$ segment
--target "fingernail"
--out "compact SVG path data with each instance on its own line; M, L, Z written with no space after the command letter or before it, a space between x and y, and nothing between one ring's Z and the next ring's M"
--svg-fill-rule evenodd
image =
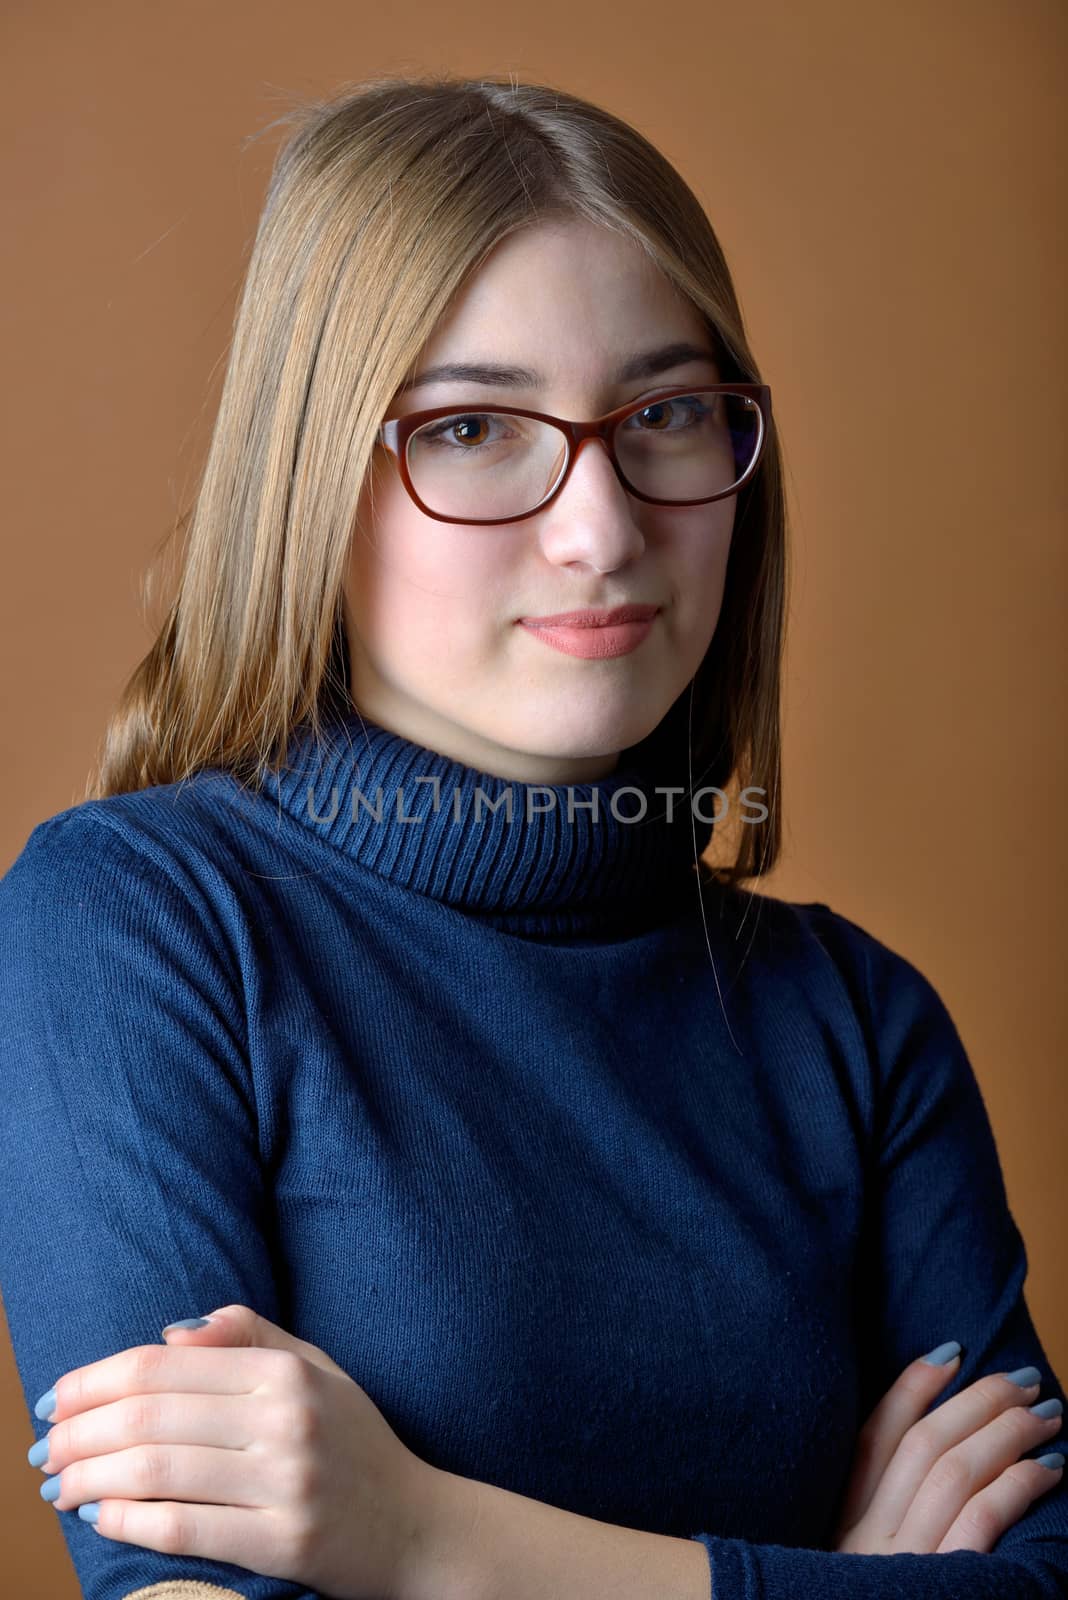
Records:
M50 1502L55 1500L61 1495L61 1480L59 1474L47 1478L41 1485L40 1492L42 1499Z
M1059 1452L1051 1452L1039 1457L1034 1458L1040 1464L1052 1470L1056 1470L1062 1468L1065 1462L1065 1458L1063 1454Z
M1029 1407L1031 1413L1043 1419L1049 1419L1060 1415L1064 1408L1059 1398L1054 1397Z
M1027 1366L1010 1373L1001 1374L1011 1382L1021 1387L1030 1387L1041 1382L1041 1373L1035 1366Z
M49 1439L47 1435L32 1446L28 1452L27 1457L29 1464L35 1467L42 1467L47 1460L49 1452Z
M922 1359L929 1364L936 1365L946 1365L956 1356L960 1354L961 1346L957 1341L949 1341L937 1347Z
M97 1522L99 1513L99 1502L87 1502L78 1507L78 1515L81 1519L94 1524Z
M175 1322L166 1326L162 1330L163 1334L173 1330L182 1329L190 1329L199 1328L208 1325L211 1320L210 1318L198 1317Z
M39 1418L50 1421L55 1410L57 1402L56 1392L53 1387L40 1397L34 1407L35 1415Z

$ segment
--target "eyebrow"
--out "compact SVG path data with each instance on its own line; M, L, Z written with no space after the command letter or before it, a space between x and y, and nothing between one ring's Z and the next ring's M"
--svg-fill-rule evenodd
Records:
M480 362L467 363L452 362L436 365L415 376L402 386L400 392L405 393L432 383L459 381L506 388L516 387L541 390L547 386L544 376L536 370L522 366ZM688 342L676 342L662 348L633 356L618 370L616 381L621 383L655 376L679 366L700 360L715 362L716 357L713 351Z

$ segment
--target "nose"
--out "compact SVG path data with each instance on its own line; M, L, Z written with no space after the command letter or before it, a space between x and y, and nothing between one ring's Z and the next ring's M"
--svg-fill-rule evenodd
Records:
M646 541L635 519L634 509L637 504L617 478L605 441L594 438L583 440L571 465L567 481L538 521L543 549L548 559L561 566L581 561L600 573L614 570L642 553Z

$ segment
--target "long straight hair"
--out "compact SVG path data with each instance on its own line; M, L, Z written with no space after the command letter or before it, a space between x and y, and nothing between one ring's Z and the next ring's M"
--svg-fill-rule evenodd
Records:
M276 121L292 128L275 161L238 308L216 421L192 504L170 536L186 532L173 599L156 639L122 690L85 792L87 800L183 780L205 767L225 768L245 783L281 761L298 723L318 734L336 710L351 709L343 591L355 516L382 418L465 279L504 237L543 220L586 219L636 241L704 318L723 381L761 382L722 249L696 196L663 155L635 129L606 110L556 88L499 78L467 80L428 76L368 80L323 100L305 101ZM701 877L732 885L772 870L780 849L780 677L783 648L786 541L782 462L773 419L759 468L739 494L720 614L712 642L689 687L688 732L692 780L730 792L752 783L761 791L767 815L742 827L734 861L700 866Z

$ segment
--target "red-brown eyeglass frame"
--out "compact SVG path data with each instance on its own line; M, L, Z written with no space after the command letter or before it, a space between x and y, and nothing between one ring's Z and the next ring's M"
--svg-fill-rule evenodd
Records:
M443 522L466 525L496 525L523 520L545 509L564 488L584 441L601 438L624 491L647 503L676 506L706 504L737 493L752 478L762 457L771 422L771 391L768 385L729 382L717 384L694 384L658 390L589 422L572 421L529 409L493 403L447 404L384 421L378 431L378 439L395 460L406 491L423 514ZM489 414L519 415L553 425L566 436L568 459L558 482L541 503L515 517L479 519L450 517L432 510L421 501L411 480L406 458L408 440L415 431L429 421L451 415L463 416ZM735 393L757 402L761 420L761 431L752 460L742 477L728 489L698 500L684 501L660 499L641 493L627 482L615 454L613 434L616 427L630 416L663 401L707 392Z

